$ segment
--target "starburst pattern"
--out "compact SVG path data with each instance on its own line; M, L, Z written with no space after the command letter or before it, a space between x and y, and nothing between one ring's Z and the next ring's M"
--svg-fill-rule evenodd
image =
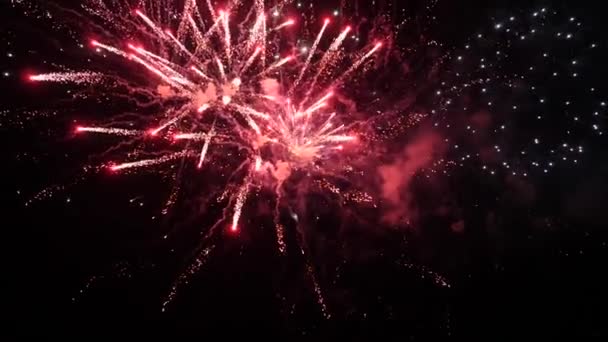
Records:
M77 125L75 134L93 134L112 135L133 140L126 144L158 145L163 142L171 144L170 150L154 150L145 146L127 152L132 160L121 162L107 161L100 165L113 173L149 170L180 161L195 165L199 169L213 166L219 156L234 147L239 155L227 158L239 161L221 198L229 204L209 232L208 237L221 222L230 221L230 230L236 232L252 188L264 187L272 188L278 197L274 217L279 252L285 252L284 227L280 221L282 185L295 170L307 170L321 175L335 172L315 162L343 152L346 144L354 144L358 139L355 130L357 122L344 122L345 112L331 104L343 82L364 66L383 45L378 41L372 42L351 56L345 54L342 47L351 30L350 26L344 27L325 52L319 49L331 24L330 19L323 19L313 44L307 49L293 49L286 56L276 47L283 42L282 31L291 29L297 22L292 17L269 25L268 15L282 9L283 3L268 10L262 0L232 3L221 9L213 6L209 1L204 5L188 0L180 10L171 5L161 11L162 1L140 2L136 9L121 1L88 1L82 7L90 21L104 27L88 45L104 58L116 63L127 63L117 73L85 72L54 72L29 75L29 81L92 84L106 88L110 101L126 96L127 100L136 104L135 121L117 120L115 115L101 125ZM209 249L194 258L198 270L209 253ZM135 71L144 78L139 83L127 78ZM167 206L174 203L178 192L172 192ZM317 295L322 296L309 266ZM340 67L346 57L351 62L348 67ZM143 110L150 110L147 116L136 113ZM225 217L231 211L231 219Z

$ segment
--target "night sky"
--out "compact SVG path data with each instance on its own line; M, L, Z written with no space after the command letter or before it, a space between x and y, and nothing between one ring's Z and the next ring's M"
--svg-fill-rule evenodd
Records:
M126 331L145 334L161 331L207 338L230 336L238 330L271 338L297 337L410 340L443 337L476 337L499 339L507 337L608 336L608 279L605 275L608 256L608 157L604 151L608 96L606 56L608 26L597 1L358 1L358 7L334 1L313 1L315 13L353 24L364 41L391 31L406 17L405 31L391 37L390 52L384 53L351 84L342 89L362 113L386 112L386 121L365 128L370 147L347 160L366 169L368 177L336 182L344 192L363 187L377 199L378 206L362 208L318 191L302 194L299 184L308 182L306 172L294 172L284 188L291 205L280 212L286 228L287 254L279 255L272 219L273 192L260 190L245 203L240 233L221 232L212 236L205 246L215 246L202 268L184 278L201 247L201 240L222 208L200 193L224 181L217 171L189 172L169 219L158 218L171 191L171 178L156 172L120 174L81 172L86 166L101 163L118 140L85 138L73 134L76 123L95 122L124 105L114 98L104 96L105 105L75 104L66 95L73 85L30 82L28 75L56 70L86 68L100 60L91 49L78 49L76 39L88 40L97 30L85 24L62 32L7 0L0 3L0 138L5 151L1 183L4 277L4 334L11 336L55 336L82 330L89 335ZM505 28L538 27L540 38L526 46L508 43ZM301 256L292 212L308 208L299 218L305 230L308 257ZM560 14L535 27L530 18L543 7ZM320 306L308 268L313 267L327 312ZM186 279L163 312L163 303L176 280ZM115 72L142 77L125 66ZM101 72L118 64L102 61ZM126 160L126 154L110 154L113 160ZM527 92L532 86L541 89L538 95ZM355 50L356 42L349 42L344 49ZM459 88L464 77L472 87ZM500 81L474 83L487 77ZM567 22L583 24L571 30ZM295 1L289 11L299 13ZM505 53L507 60L491 59Z

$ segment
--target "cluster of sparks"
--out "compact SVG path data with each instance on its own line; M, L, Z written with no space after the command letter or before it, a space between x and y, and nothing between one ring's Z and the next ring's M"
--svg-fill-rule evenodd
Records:
M273 28L267 29L267 13L262 0L254 0L255 17L248 31L232 33L231 9L237 10L238 5L219 10L206 2L213 21L205 32L201 28L203 19L195 0L188 0L182 9L176 33L147 16L143 9L133 9L130 20L139 20L139 24L145 26L157 45L171 51L162 56L141 45L125 42L126 48L109 44L96 39L90 41L91 48L116 55L147 70L150 76L157 80L157 95L165 99L180 100L179 105L168 109L164 120L155 127L139 130L102 126L77 126L75 132L106 134L128 137L149 136L162 138L169 129L179 125L180 121L194 115L201 116L213 111L218 116L230 115L229 121L236 122L232 127L241 137L245 136L252 154L250 168L252 175L246 176L247 182L236 192L231 229L236 231L253 173L259 173L266 166L259 154L259 148L266 144L279 144L289 151L288 163L296 162L299 166L310 163L328 153L343 150L343 144L356 140L356 136L347 132L346 124L336 124L337 112L328 113L334 93L332 89L339 84L336 80L317 99L309 100L320 88L315 88L319 78L338 56L337 52L352 28L346 27L334 41L326 52L318 53L318 47L331 20L325 19L311 48L301 58L306 59L289 89L289 96L299 95L302 100L297 103L289 97L257 90L258 82L274 82L269 75L299 56L285 56L268 65L265 59L267 50L265 45L269 35L295 24L295 19L288 19ZM170 135L176 141L196 141L202 144L197 159L198 169L203 166L217 136L212 126L207 132L175 132ZM89 72L52 73L32 75L28 78L34 82L91 83L103 79L103 74ZM188 149L154 158L110 164L108 169L116 171L149 167L194 155ZM378 41L357 59L348 70L337 76L337 80L342 80L366 62L383 45ZM119 20L107 10L113 6L102 2L93 2L84 7L97 15L106 16L107 21ZM308 91L304 93L297 86L301 84L319 54L321 59L314 67L312 79L306 84ZM245 124L237 122L237 115Z
M229 229L236 233L250 191L255 186L270 185L281 198L281 186L293 170L311 168L316 161L341 152L346 144L358 141L352 122L342 123L342 113L333 107L332 102L341 84L373 56L382 46L381 41L372 42L351 58L348 68L340 70L337 63L344 57L342 46L352 27L345 26L324 52L319 49L331 24L330 18L322 19L319 31L311 47L283 57L268 41L281 41L280 32L296 25L296 19L289 18L269 28L267 10L263 0L252 0L250 10L243 22L237 22L237 14L245 5L241 2L233 2L221 9L215 8L210 1L199 5L196 0L187 0L182 9L170 10L173 20L163 22L154 2L145 2L125 15L116 13L111 9L122 8L121 3L110 1L87 1L82 8L94 18L100 19L118 32L105 38L89 39L90 48L105 57L112 56L144 71L149 81L139 92L147 95L149 104L159 104L163 109L150 119L156 123L151 127L137 129L114 126L111 119L101 125L77 125L74 133L111 135L132 139L162 139L184 147L180 150L125 162L106 162L104 167L113 173L144 169L181 160L191 160L200 169L210 162L210 151L227 146L236 146L247 152L247 158L237 170L247 170L229 193L233 218L222 217L214 227L224 221L230 221ZM29 75L29 81L83 84L109 83L128 84L120 76L88 71L76 72L70 71ZM277 200L274 217L279 252L285 253L284 225L279 222L280 200ZM129 40L120 40L120 33L133 37L133 32L122 32L123 27L132 27L147 40L145 44ZM311 267L308 267L320 304L323 300ZM269 150L278 155L263 157L262 150ZM196 257L192 264L199 264L206 255ZM173 299L179 278L167 301ZM208 19L201 14L202 9L209 13ZM274 14L283 4L270 9ZM190 149L198 144L198 152Z

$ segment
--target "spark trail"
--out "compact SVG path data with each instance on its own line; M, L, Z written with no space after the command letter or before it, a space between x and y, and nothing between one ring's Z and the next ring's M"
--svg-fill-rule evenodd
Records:
M32 75L28 79L35 82L50 82L65 83L82 84L86 84L95 83L99 81L103 78L103 74L99 73L91 72L67 72L63 73L52 73Z
M135 136L142 135L143 131L118 128L93 127L87 127L79 126L75 129L77 133L84 132L88 132L106 134L122 136Z
M293 84L290 93L296 87L298 86L308 68L313 57L315 53L326 29L329 24L329 19L325 19L323 25L312 46L310 49L308 56L296 80Z
M123 163L110 166L110 170L117 171L134 168L148 167L164 163L184 157L188 152L181 151L179 152L163 156L158 158L152 159L148 159L132 162Z

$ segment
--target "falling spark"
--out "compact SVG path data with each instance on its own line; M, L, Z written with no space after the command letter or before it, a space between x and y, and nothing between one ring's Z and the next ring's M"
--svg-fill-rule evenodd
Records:
M257 124L251 117L249 114L245 115L245 118L251 128L259 135L262 135L261 130Z
M298 86L310 64L311 60L314 55L325 31L329 23L329 19L326 19L310 50L310 51L304 65L301 70L298 76L298 77L292 86L292 90L296 87Z
M249 184L246 182L241 188L236 198L236 203L234 208L234 212L232 220L232 224L231 229L233 232L237 231L238 227L238 223L242 212L243 205L246 200L248 192Z
M226 55L229 61L230 61L231 57L231 37L229 25L229 13L227 12L223 12L222 10L221 15L222 19L223 17L223 25L225 33L225 37Z
M103 78L102 74L91 72L67 72L63 73L52 73L32 75L29 78L29 80L39 82L50 82L65 83L86 84L95 83L99 81Z
M165 34L170 37L175 45L179 47L180 51L181 52L185 54L189 57L193 59L196 58L169 30L165 30ZM192 66L193 70L197 68L193 67ZM201 70L198 71L202 74ZM204 76L207 78L209 77Z
M295 22L295 20L291 19L290 19L286 21L274 28L273 31L279 30L285 27L293 25Z
M219 73L220 71L221 78L223 82L226 82L226 76L224 66L222 62L219 58L216 58L216 64L217 62Z
M149 26L161 37L165 36L164 35L164 32L149 18L143 13L139 10L135 10L135 13Z
M76 128L76 132L90 132L97 133L114 135L123 136L134 136L141 135L143 131L118 128L93 127L87 127L79 126Z
M204 73L199 69L194 66L192 66L191 69L192 70L200 76L206 79L211 80L211 78Z
M329 142L344 142L351 141L355 140L355 137L342 135L334 135L332 136L328 136L328 137L324 139ZM338 148L340 149L344 148L342 147Z
M90 42L94 47L98 47L102 49L106 50L115 54L121 56L125 58L130 58L129 54L117 48L99 42L95 40L94 40Z
M157 75L166 82L179 89L183 91L184 91L184 89L180 84L170 77L168 76L157 68L137 56L131 53L130 57L133 61L134 60L139 63L152 72Z
M202 166L205 160L205 159L210 143L214 133L213 134L213 129L211 132L206 135L204 144L201 151L199 162L197 166L200 169Z
M318 78L328 65L330 60L335 56L335 52L339 49L351 29L348 25L342 32L334 41L329 48L325 53L321 60L320 64L316 73L312 81L308 91L307 96L312 92L317 82Z
M175 134L173 138L176 140L190 140L199 141L206 140L208 136L208 134L202 133L182 133L178 134Z
M280 67L293 59L293 56L289 56L280 60L276 63L272 65L264 71L263 70L262 74L265 74L275 69Z
M158 128L150 130L150 134L154 136L158 134L159 132L172 125L190 113L190 108L185 108L178 114L172 117L171 119L160 126ZM199 108L199 112L205 111L204 110L209 107L202 106L204 107ZM202 110L200 109L203 108Z
M246 62L242 69L240 70L241 74L245 72L253 63L256 58L262 50L262 48L257 46L253 53Z
M186 155L186 152L179 152L167 155L154 159L148 159L132 162L123 163L110 166L110 170L115 171L123 170L127 169L136 168L146 167L160 164L168 162L182 157Z
M346 77L348 76L357 69L372 55L378 50L382 47L382 43L378 42L369 52L364 55L356 62L343 74L334 81L334 85L339 83L340 82Z
M242 105L233 104L232 106L238 110L243 113L252 115L261 118L265 119L269 119L270 117L269 115L258 111L250 107L240 106Z

